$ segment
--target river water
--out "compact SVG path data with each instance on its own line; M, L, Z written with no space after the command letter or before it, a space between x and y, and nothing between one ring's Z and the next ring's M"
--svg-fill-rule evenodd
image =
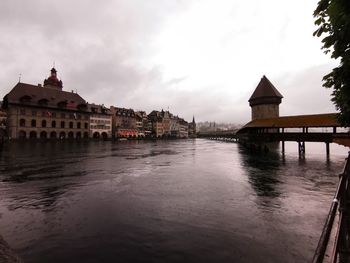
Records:
M310 262L323 226L347 152L347 148L332 145L330 159L326 158L324 144L306 144L306 158L298 159L296 143L287 144L284 159L278 151L265 154L252 154L237 144L198 139L150 142L15 142L5 145L0 155L0 233L25 262Z

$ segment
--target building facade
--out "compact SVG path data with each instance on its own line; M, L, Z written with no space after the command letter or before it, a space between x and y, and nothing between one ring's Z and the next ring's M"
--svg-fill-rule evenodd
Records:
M17 139L34 138L32 139L40 138L44 139L49 138L57 139L74 138L89 138L89 114L86 102L83 98L76 93L63 91L63 82L57 78L57 72L55 68L52 68L50 77L44 81L44 85L33 85L19 82L15 86L4 98L2 107L5 111L7 115L7 131L9 138Z
M89 137L91 138L98 139L102 138L103 139L111 139L112 137L112 114L110 110L102 105L90 104L88 104L88 108L90 113L89 124Z
M136 124L136 119L134 110L130 109L120 108L112 106L111 105L110 109L112 116L112 129L113 137L116 138L137 138L138 136L138 132Z
M279 105L283 97L281 94L264 75L261 80L250 98L249 103L251 107L251 116L252 120L279 117Z
M156 138L160 138L164 136L165 132L164 133L163 120L161 112L153 110L148 116L149 124L149 128L151 131L151 136Z

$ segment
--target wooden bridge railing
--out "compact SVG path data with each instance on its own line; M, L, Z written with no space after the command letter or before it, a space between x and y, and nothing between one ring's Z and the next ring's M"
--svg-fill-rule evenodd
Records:
M329 262L333 263L338 262L340 263L345 262L350 262L350 190L350 151L342 174L340 174L340 178L334 198L326 221L315 253L313 259L312 263L322 263Z

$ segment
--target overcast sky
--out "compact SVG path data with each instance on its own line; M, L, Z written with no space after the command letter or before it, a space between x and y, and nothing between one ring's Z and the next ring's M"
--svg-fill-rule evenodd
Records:
M315 29L312 14L319 0L249 0L245 1L233 0L71 0L66 0L0 0L0 98L7 94L17 82L21 73L21 82L33 84L43 83L54 63L66 91L76 90L88 102L150 111L154 109L167 109L190 121L194 114L197 121L208 121L244 123L250 120L250 110L248 99L264 74L284 96L280 109L280 115L305 114L335 112L334 106L330 101L330 91L322 87L322 77L337 64L320 50L321 40L311 35Z

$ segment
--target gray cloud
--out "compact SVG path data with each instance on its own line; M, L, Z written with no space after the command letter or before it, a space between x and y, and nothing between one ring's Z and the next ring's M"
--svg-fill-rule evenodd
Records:
M243 123L250 119L250 109L247 101L255 87L242 87L241 95L233 97L225 93L225 88L212 84L185 89L183 85L192 79L190 74L165 81L162 66L148 62L157 51L154 42L159 33L166 30L167 21L186 11L196 0L177 1L169 0L107 0L103 1L85 0L68 1L36 0L27 1L15 0L1 0L0 5L0 56L0 97L4 96L16 83L21 72L23 82L35 84L40 83L47 77L54 60L65 90L77 90L87 101L150 111L169 107L172 112L189 120L195 115L198 121L236 122ZM334 111L334 107L329 101L329 92L321 87L321 77L330 70L330 65L312 67L304 71L279 74L275 73L275 77L270 79L285 97L280 112L285 115ZM223 41L222 46L229 46L231 37L237 37L237 29ZM256 76L257 83L261 76ZM317 95L320 99L312 100ZM246 31L250 28L242 27Z

